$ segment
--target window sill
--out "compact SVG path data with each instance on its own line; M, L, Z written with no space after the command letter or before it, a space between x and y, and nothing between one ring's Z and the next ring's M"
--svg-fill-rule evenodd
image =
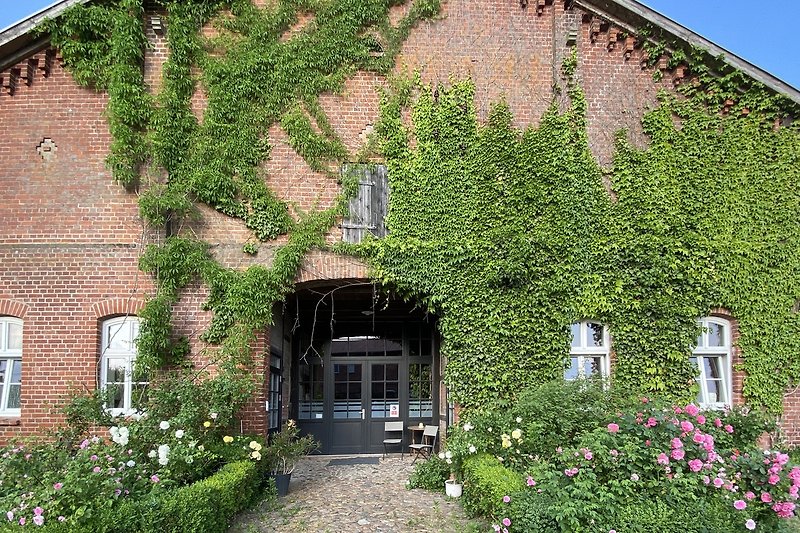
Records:
M21 426L21 419L17 416L4 416L0 415L0 426Z

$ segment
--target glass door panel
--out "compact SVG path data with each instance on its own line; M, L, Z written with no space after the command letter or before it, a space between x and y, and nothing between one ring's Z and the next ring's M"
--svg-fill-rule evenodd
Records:
M334 383L334 391L333 414L333 419L362 419L362 363L333 363Z

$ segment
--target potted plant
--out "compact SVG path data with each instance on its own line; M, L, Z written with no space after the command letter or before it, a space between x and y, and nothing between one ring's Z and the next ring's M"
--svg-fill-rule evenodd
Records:
M287 495L291 474L300 459L318 448L319 444L310 434L299 438L299 429L294 420L289 419L279 432L273 434L270 439L264 455L266 462L266 472L268 477L274 477L279 496Z

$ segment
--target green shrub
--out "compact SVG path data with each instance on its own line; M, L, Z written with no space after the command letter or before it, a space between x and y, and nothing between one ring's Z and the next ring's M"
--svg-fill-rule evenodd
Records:
M531 491L524 491L511 495L510 509L508 514L515 531L537 532L542 533L560 532L561 528L553 514L556 503L554 499L549 496Z
M408 486L410 489L419 488L440 492L444 492L444 483L449 478L450 468L445 462L434 455L429 460L417 463L414 470L409 478Z
M615 507L610 514L608 521L600 525L597 530L606 533L611 527L619 533L695 533L743 531L745 519L740 512L736 511L731 504L718 499L702 499L689 502L683 502L679 506L661 499L643 500L630 505Z
M464 463L464 477L463 506L466 511L472 515L480 515L488 517L497 516L502 510L504 496L511 495L524 489L525 484L519 474L501 464L496 458L486 455L478 455L467 458Z

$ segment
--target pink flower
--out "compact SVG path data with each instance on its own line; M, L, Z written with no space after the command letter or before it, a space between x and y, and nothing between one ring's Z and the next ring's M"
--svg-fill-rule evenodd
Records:
M772 507L773 511L775 511L778 516L782 518L790 518L794 516L795 503L789 502L776 502Z
M776 455L775 459L776 463L782 466L786 464L789 460L789 458L788 454L786 454L778 452Z
M748 519L745 523L745 527L749 530L753 531L756 527L756 522L752 519Z
M20 526L24 526L26 522L26 521L25 517L21 517L19 520L19 524Z
M694 426L690 421L686 420L685 420L680 423L680 426L683 431L687 433L693 430Z
M771 493L766 492L764 493L762 493L760 498L763 503L770 503L772 502L772 498L770 494Z
M690 416L696 416L699 412L699 411L698 407L693 404L690 404L685 407L685 412Z
M495 532L498 533L501 531L501 527L499 525L495 524L494 523L492 527Z
M681 449L673 449L670 455L671 455L672 459L677 460L681 460L685 457L685 452Z
M746 502L743 500L735 500L733 504L734 508L738 510L742 510L746 508L747 506Z
M671 448L676 449L681 448L683 447L683 443L680 438L675 437L671 441Z
M710 480L709 476L705 475L702 477L703 483L707 485L709 484L711 480Z
M608 424L607 428L610 433L617 433L619 430L619 425L615 423L612 423Z
M677 407L674 407L674 413L677 414L682 414L683 412L683 410L679 407L675 406Z
M657 463L661 465L668 465L670 461L669 462L669 458L664 452L660 453L657 459Z
M697 423L701 425L705 424L706 420L705 416L701 415L703 414L698 414L696 417L696 419Z
M62 515L61 514L58 518L59 523L60 522L64 522L66 519L66 517Z
M33 517L33 521L35 525L40 526L42 526L44 522L44 517L40 515L37 515Z
M97 466L93 468L93 472L95 473L99 473L101 472L101 468L98 466Z
M577 467L573 467L573 468L566 469L564 472L566 476L571 477L575 476L578 472L578 468Z
M616 457L618 456L619 452L615 449L611 449L609 452L611 456Z
M56 490L60 490L63 486L63 484L59 482L58 482L54 484L53 487Z
M503 525L507 527L511 525L511 521L510 519L506 517L507 518L503 518L502 523Z
M95 461L99 460L97 455L92 455L90 458L90 460Z
M768 478L768 483L772 485L776 485L780 480L780 476L776 474L771 474Z
M724 430L728 433L731 434L734 432L734 428L729 424L728 424L724 426Z
M722 427L722 422L720 418L715 418L714 422L713 422L716 427Z
M702 469L703 465L702 461L698 459L693 459L688 462L689 467L692 472L698 472Z
M719 488L723 486L724 484L724 480L718 477L715 477L713 481L713 485L717 488Z
M160 480L158 476L154 474L154 475L151 476L150 479L153 483L158 483Z
M744 495L744 497L748 500L752 500L755 498L755 494L751 491L747 491Z
M44 511L41 507L38 506L33 509L33 511L34 515L38 516L42 515Z
M536 483L534 479L530 476L528 476L527 479L526 484L527 482L527 486L532 487L536 485Z
M653 417L649 417L647 421L644 425L646 426L644 427L655 427L657 424L657 420Z
M511 500L510 496L506 495L504 497L503 495L502 501L505 503L509 503Z
M693 437L693 441L698 444L702 444L705 443L705 435L698 431L698 432L695 433Z
M586 461L592 460L593 456L592 452L587 450L587 451L584 452L584 457Z

